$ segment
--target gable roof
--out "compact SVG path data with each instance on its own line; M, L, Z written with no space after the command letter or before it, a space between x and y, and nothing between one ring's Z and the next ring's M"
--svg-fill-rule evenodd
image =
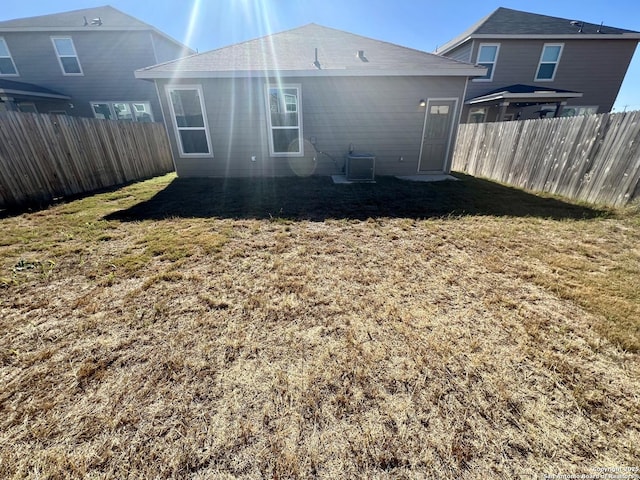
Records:
M276 73L280 75L315 76L419 75L483 76L486 72L483 68L413 49L314 24L305 26L153 66L136 71L136 77L149 79L174 77L189 78L218 77L263 76Z
M193 50L154 27L109 5L95 7L45 15L0 21L0 32L24 32L45 31L49 32L64 31L87 31L91 30L108 31L122 31L141 30L152 31L172 42L192 52ZM100 18L101 25L91 25L92 20ZM89 24L85 25L85 17Z
M532 13L500 7L492 13L483 18L467 30L442 46L436 52L441 55L473 38L514 38L518 37L533 38L566 38L599 39L607 38L632 39L640 40L640 32L602 25L585 22L579 19L568 19Z

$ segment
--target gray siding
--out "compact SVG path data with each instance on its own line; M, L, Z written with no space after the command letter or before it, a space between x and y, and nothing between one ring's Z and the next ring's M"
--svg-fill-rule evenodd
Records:
M201 84L203 90L215 158L179 158L172 119L167 119L177 171L180 176L293 176L297 167L321 175L340 173L351 143L358 152L370 152L376 155L376 175L416 175L425 112L425 108L419 106L419 99L436 98L462 98L466 78L454 77L318 77L281 79L283 83L301 85L303 132L305 143L305 157L271 157L269 151L265 93L265 79L213 79L184 81L185 84ZM170 115L165 92L166 81L158 81L166 114ZM313 137L316 143L316 152L310 142ZM257 162L251 162L251 156L256 156Z
M144 66L150 66L158 63L162 63L188 55L191 53L186 49L162 36L155 33L151 33L156 56L154 61L155 62Z
M472 42L468 42L452 50L443 56L459 61L471 63L474 63L471 56L472 52Z
M584 97L569 100L567 105L598 106L598 113L610 112L638 43L634 40L568 40L564 41L542 40L499 40L483 39L482 43L500 43L500 50L492 81L473 80L469 82L466 98L472 98L507 85L524 84L582 92ZM553 81L534 81L544 43L564 43L563 52ZM475 62L480 42L475 41L473 46L472 61ZM468 106L464 111L462 121L467 122ZM497 111L496 107L492 112L489 119L493 121ZM540 107L522 112L532 113ZM517 113L516 109L511 108L508 112Z
M149 31L113 32L92 30L85 32L39 32L1 33L8 45L19 73L19 77L11 77L12 80L25 82L43 86L72 97L73 109L67 103L63 104L69 114L92 117L93 113L90 107L89 101L150 101L155 120L162 121L161 111L153 83L134 78L134 70L155 64L155 56ZM80 76L65 76L62 72L50 36L67 36L72 37L84 75Z

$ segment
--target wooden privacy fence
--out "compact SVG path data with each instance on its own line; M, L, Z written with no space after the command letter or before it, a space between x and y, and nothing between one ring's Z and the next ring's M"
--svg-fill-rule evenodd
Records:
M159 123L136 123L54 115L12 112L0 112L0 208L4 208L36 203L41 204L47 203L56 198L92 191L170 172L174 169L169 145L164 126Z
M640 196L640 111L633 112L535 120L461 125L458 133L453 162L453 169L535 191L547 192L586 202L616 206L622 206Z

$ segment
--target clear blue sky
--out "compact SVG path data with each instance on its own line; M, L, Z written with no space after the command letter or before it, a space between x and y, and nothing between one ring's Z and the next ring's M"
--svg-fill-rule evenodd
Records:
M533 2L503 0L497 1L458 0L454 2L422 0L59 0L1 0L0 21L109 4L152 25L201 52L271 33L297 27L311 22L430 52L463 31L500 6L536 13L596 23L640 31L640 0L544 0ZM636 52L615 105L614 110L640 110L640 53Z

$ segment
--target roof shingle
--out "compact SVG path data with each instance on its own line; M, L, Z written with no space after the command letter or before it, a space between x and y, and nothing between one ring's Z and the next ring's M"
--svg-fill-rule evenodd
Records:
M335 74L371 75L376 74L403 74L431 75L446 71L453 75L484 75L483 71L472 65L405 47L314 24L310 24L295 29L263 37L138 70L136 74L139 78L153 78L174 73L209 76L227 76L232 73L278 71ZM358 51L362 51L363 55L358 57Z
M568 19L532 13L501 7L482 19L467 30L437 49L439 54L445 53L475 35L521 35L525 37L533 35L553 36L560 35L606 35L611 39L611 35L638 34L639 32L603 25L585 22L578 18Z

